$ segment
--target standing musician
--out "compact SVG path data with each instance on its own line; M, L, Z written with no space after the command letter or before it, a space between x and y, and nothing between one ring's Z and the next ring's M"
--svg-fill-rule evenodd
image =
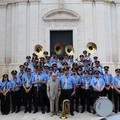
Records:
M114 101L115 109L115 113L117 113L119 109L120 112L120 69L119 68L115 70L116 75L113 79L113 80L112 84L113 82L114 92Z
M12 112L10 113L14 113L14 112L18 113L20 110L20 90L21 84L21 80L17 78L17 72L18 71L14 70L10 73L12 74L12 79L10 80L11 86L11 93L12 107Z
M91 85L93 89L93 103L95 103L95 102L99 97L100 96L104 96L104 92L105 82L103 78L99 75L101 73L97 70L95 71L94 72L95 76L91 81ZM93 111L93 115L94 114L97 112Z
M81 80L79 75L77 75L77 68L72 68L72 76L76 84L76 91L74 99L75 99L75 108L76 112L79 112L79 104L80 92L80 88Z
M85 110L85 104L87 101L87 110L90 114L91 113L90 106L91 97L90 86L91 81L89 75L89 71L87 70L84 71L84 76L81 81L82 93L82 109L81 113L83 113Z
M42 74L42 68L40 67L38 67L37 73L38 75L38 79L39 87L38 91L39 89L38 94L39 92L39 97L41 108L42 114L46 113L45 112L45 103L47 106L47 112L51 111L50 110L49 99L48 101L47 94L47 89L46 91L47 86L46 88L47 80L44 74L43 72Z
M68 68L64 68L64 75L63 75L59 78L62 91L61 90L62 101L66 100L64 99L69 99L70 101L70 114L73 116L74 115L73 110L73 97L75 94L76 86L75 88L76 84L75 86L75 81L72 76L69 76L68 72Z
M109 69L109 66L104 66L104 68L105 74L104 72L103 77L105 81L105 87L104 92L107 97L108 94L108 98L112 101L112 91L111 84L113 79L112 75L108 73Z
M10 111L10 96L11 82L10 84L8 76L9 75L5 74L4 73L1 85L1 111L2 115L8 115Z
M24 113L28 112L28 110L30 114L31 113L32 101L32 90L31 92L32 86L32 77L30 73L31 69L29 68L27 68L25 69L26 73L23 78L22 82L24 90L24 99L25 105L25 109Z

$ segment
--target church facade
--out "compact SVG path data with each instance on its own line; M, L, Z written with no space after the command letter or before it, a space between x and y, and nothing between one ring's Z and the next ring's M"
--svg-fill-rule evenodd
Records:
M38 44L42 45L45 51L50 52L51 44L52 39L51 34L58 31L64 32L71 31L68 33L72 36L71 38L74 50L74 58L77 58L82 52L85 48L88 42L94 42L97 46L97 51L90 57L97 55L99 59L103 65L109 65L111 73L114 73L114 69L120 67L120 0L0 0L0 78L3 73L9 73L13 69L18 69L18 66L24 62L27 55L31 55L34 51L34 46ZM61 41L58 36L58 41Z

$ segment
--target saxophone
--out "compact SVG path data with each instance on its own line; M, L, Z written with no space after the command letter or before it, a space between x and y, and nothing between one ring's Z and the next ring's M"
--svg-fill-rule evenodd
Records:
M66 98L63 102L62 108L62 112L60 118L62 119L66 119L68 117L66 115L70 113L70 101L67 99Z

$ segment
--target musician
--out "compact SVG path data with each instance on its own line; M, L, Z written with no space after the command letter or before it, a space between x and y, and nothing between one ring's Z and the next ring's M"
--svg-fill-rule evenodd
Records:
M61 90L62 101L66 99L69 99L70 101L70 114L73 116L74 115L73 110L73 97L75 94L76 87L75 86L75 82L72 76L69 75L68 72L69 69L68 68L64 68L64 75L63 75L59 78L62 91Z
M10 95L11 83L10 82L7 74L4 74L2 77L1 90L1 111L2 115L8 115L10 111Z
M57 67L57 64L55 63L51 66L53 67L53 72L58 76L56 77L60 76L60 73Z
M59 115L58 102L59 104L59 97L61 92L60 83L58 79L57 78L56 74L54 73L53 73L51 78L47 83L47 94L50 101L50 104L51 116L55 115L53 114Z
M82 114L85 110L85 105L87 101L87 110L90 114L91 113L90 106L91 97L90 86L91 81L89 76L89 72L90 71L86 70L84 71L84 75L81 81L82 93L82 108L81 112Z
M47 81L46 77L47 78L45 75L45 74L42 73L42 68L40 67L38 67L37 72L38 76L39 90L38 88L39 92L38 90L39 95L39 99L41 107L42 114L46 113L45 112L45 105L47 105L47 112L51 111L50 110L50 106L49 101L47 95L47 90L46 92L47 86L46 87Z
M84 66L82 68L82 72L86 71L84 70L89 70L90 66L89 65L89 61L85 59L84 62Z
M24 65L20 65L19 68L20 69L17 75L17 80L18 78L21 82L22 84L22 80L25 72L24 67ZM24 90L22 85L21 84L20 91L20 105L24 105Z
M84 55L81 54L79 57L80 59L80 61L76 62L79 64L77 65L83 67L84 65Z
M108 95L108 97L112 102L112 90L111 86L113 78L111 74L108 73L109 69L109 66L104 66L104 70L105 74L104 72L103 77L105 81L105 87L104 91L106 96Z
M43 54L45 58L48 56L48 52L46 51L45 50Z
M105 82L103 78L103 77L100 76L100 72L97 70L94 71L95 76L91 81L91 85L93 89L93 103L95 103L96 99L100 98L98 97L100 96L104 96L104 92ZM93 115L94 114L97 112L93 111Z
M75 108L76 112L79 112L79 104L80 92L80 88L81 80L79 75L77 75L77 68L73 67L72 70L72 76L76 84L76 90L74 99L75 101Z
M17 78L17 72L18 71L14 70L10 73L12 74L12 79L10 80L11 86L11 93L12 107L12 112L10 113L14 113L14 112L18 113L20 110L20 96L21 98L20 94L21 80Z
M83 76L82 69L82 67L78 67L77 69L77 73L81 80L82 80ZM79 94L80 92L79 96L80 94L80 105L82 105L82 97L83 99L82 94L82 89L80 84L79 89Z
M115 70L116 75L113 79L113 83L112 81L114 89L114 101L115 109L115 113L117 113L119 109L119 113L120 111L120 69L119 68Z
M69 58L68 62L67 60L68 66L68 67L72 68L72 66L74 63L73 57L74 59L73 55L70 55Z
M32 103L32 90L31 92L32 86L32 75L30 73L31 69L29 68L27 68L25 69L26 73L23 78L22 82L24 90L24 99L25 105L25 109L24 113L28 112L31 113Z
M93 57L93 62L91 64L91 68L97 67L96 66L95 62L98 61L98 57L96 56ZM102 68L102 64L100 64L101 69Z
M93 68L93 72L94 71L98 70L99 71L101 76L103 75L103 71L101 67L100 66L100 61L95 61L95 67Z
M84 60L88 60L89 64L92 62L91 58L87 55L87 51L85 49L84 52L83 50Z

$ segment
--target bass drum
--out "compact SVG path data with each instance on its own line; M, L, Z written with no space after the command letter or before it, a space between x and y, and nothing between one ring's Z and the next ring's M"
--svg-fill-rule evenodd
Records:
M101 117L106 117L110 115L112 113L113 109L113 103L106 97L99 97L96 101L94 105L94 109L98 115L103 116Z

